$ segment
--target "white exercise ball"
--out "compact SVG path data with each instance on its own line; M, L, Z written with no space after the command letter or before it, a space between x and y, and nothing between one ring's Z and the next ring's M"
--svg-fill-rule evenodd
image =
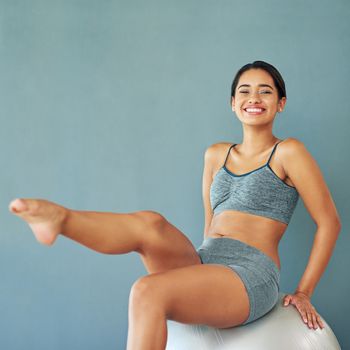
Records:
M297 310L294 305L282 306L283 299L286 294L279 292L279 300L273 309L268 313L262 317L248 324L226 329L216 328L200 325L184 324L169 320L167 321L168 329L168 338L166 350L266 350L341 350L340 346L332 330L321 316L325 328L310 329L303 321L300 314Z

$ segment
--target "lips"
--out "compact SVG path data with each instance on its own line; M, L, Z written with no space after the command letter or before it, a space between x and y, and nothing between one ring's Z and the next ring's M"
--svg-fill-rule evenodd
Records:
M264 111L266 109L260 108L246 108L244 109L246 112L253 113L257 113L261 112L260 113Z
M264 112L265 110L265 108L258 106L250 106L243 109L243 110L248 113L251 114L260 114Z

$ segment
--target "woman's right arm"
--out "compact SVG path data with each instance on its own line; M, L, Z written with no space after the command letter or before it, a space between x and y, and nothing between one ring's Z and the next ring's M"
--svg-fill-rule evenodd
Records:
M210 202L210 186L212 182L213 178L212 179L213 171L213 165L215 162L216 144L213 144L206 149L204 157L204 166L202 182L202 192L204 208L205 225L204 228L204 239L208 232L211 222L213 215L213 213Z

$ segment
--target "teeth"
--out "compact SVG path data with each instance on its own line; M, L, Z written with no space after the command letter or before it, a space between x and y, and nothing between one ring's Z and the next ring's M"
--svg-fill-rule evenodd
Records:
M247 112L256 113L264 111L262 110L264 109L256 108L247 108L246 110Z

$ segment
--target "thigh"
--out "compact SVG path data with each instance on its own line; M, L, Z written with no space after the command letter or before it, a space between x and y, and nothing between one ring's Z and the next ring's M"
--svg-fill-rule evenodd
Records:
M147 296L156 304L155 307L160 307L165 311L167 319L190 324L205 324L212 327L225 328L232 327L243 323L248 318L250 309L248 296L244 284L238 275L230 268L224 265L212 264L207 264L203 265L194 265L186 267L174 269L168 271L146 276L137 281L136 284L139 288L141 298L144 297L147 303Z
M176 268L201 264L201 261L195 248L187 236L167 220L161 215L161 214L157 214L158 218L153 225L153 229L149 232L145 233L142 242L138 251L148 273L156 273Z

